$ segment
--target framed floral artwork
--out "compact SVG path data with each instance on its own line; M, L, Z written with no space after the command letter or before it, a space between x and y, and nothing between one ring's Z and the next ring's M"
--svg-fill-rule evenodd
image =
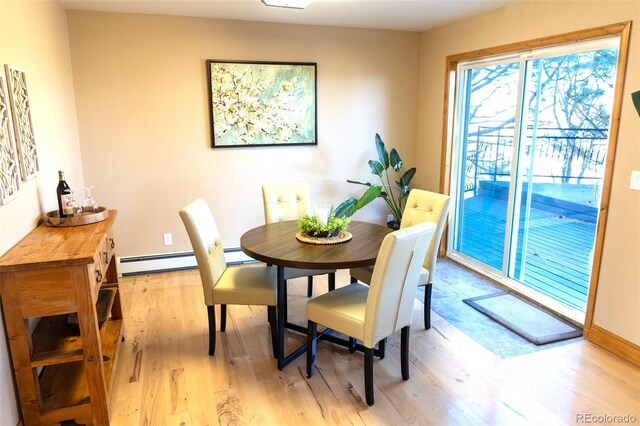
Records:
M5 81L2 75L0 75L0 205L5 204L16 197L20 191L21 181L18 159L18 154L11 128L11 115L8 94L7 94Z
M208 60L207 65L209 88L209 97L212 143L212 148L248 147L256 146L317 145L317 63L256 62L236 61Z
M18 151L21 171L23 181L29 180L35 177L39 169L37 153L32 121L30 102L27 88L25 72L17 68L5 65L7 80L7 85L13 118L14 134Z

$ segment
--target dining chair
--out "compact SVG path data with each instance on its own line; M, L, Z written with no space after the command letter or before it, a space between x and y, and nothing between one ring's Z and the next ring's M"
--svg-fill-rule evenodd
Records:
M409 380L409 335L418 277L420 273L420 268L436 229L435 223L425 222L389 233L382 242L374 268L370 285L353 283L317 297L309 301L306 308L308 323L307 346L307 376L312 377L314 373L318 324L361 341L364 347L364 376L366 401L369 406L374 405L373 377L373 358L375 345L401 329L401 372L403 380Z
M424 326L427 330L431 328L431 310L432 288L436 265L438 250L448 214L450 197L446 195L419 189L412 189L407 200L400 225L400 229L424 222L432 222L436 224L436 230L424 260L418 282L418 286L425 286L424 309ZM371 283L373 267L364 267L360 268L351 268L350 273L352 282L359 281L365 283Z
M266 184L262 186L263 201L265 220L266 223L272 223L291 220L297 220L303 216L311 214L310 204L309 187L307 183L303 182L292 182L288 183ZM335 270L300 269L287 267L284 270L284 275L285 281L290 279L302 277L307 277L307 296L311 298L313 290L313 276L329 274L329 292L335 288Z
M209 355L215 355L216 337L215 304L221 305L221 318L220 330L224 333L226 326L226 313L228 304L245 305L266 305L270 324L273 355L276 356L277 343L276 328L276 268L267 266L227 267L219 232L209 206L203 199L196 199L181 209L179 213L186 229L193 248L201 278L204 295L204 299L208 314L209 338Z

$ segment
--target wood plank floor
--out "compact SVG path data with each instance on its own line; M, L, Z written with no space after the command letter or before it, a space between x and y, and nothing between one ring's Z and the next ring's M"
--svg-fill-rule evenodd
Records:
M586 306L595 232L595 224L565 218L561 219L547 212L532 209L531 214L525 260L524 284L569 306L584 311ZM485 196L477 196L465 200L463 212L460 252L495 268L501 270L503 259L507 204L506 200ZM517 261L515 275L519 276L522 265L522 253L523 234L519 234Z
M426 332L422 327L423 304L415 301L410 353L410 381L403 382L400 377L399 336L390 337L385 360L374 361L375 406L369 408L364 401L363 358L361 353L350 354L345 349L323 342L318 345L316 374L310 380L306 378L304 356L279 372L271 355L266 308L253 306L230 306L226 333L219 333L217 353L214 357L207 356L207 320L198 271L183 271L124 278L121 284L128 337L121 348L112 389L112 425L396 425L405 424L428 425L554 425L577 424L579 414L605 415L633 415L640 423L640 369L585 341L502 360L432 312L432 329ZM290 320L304 323L306 280L300 279L289 285ZM315 295L326 290L326 278L316 279ZM289 350L302 341L302 337L291 334L287 343ZM347 271L338 271L338 286L348 282Z

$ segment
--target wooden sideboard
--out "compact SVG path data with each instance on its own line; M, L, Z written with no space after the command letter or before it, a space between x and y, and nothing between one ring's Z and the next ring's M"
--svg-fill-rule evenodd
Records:
M4 318L24 424L28 426L72 420L82 424L109 425L110 388L119 344L125 338L112 228L118 211L110 210L106 220L92 224L74 227L48 227L40 225L0 258L0 289ZM41 318L32 334L29 330L29 318ZM95 307L100 299L100 308Z

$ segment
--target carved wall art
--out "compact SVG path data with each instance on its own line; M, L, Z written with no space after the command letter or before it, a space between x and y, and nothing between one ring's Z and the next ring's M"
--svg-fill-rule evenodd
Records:
M20 169L23 181L25 181L35 177L39 169L35 140L31 116L31 111L26 81L25 73L19 69L5 65L9 95L13 119L14 133L18 150Z
M18 154L11 128L11 122L9 108L9 103L4 76L0 75L0 205L5 204L16 197L20 189L21 180L18 162Z

